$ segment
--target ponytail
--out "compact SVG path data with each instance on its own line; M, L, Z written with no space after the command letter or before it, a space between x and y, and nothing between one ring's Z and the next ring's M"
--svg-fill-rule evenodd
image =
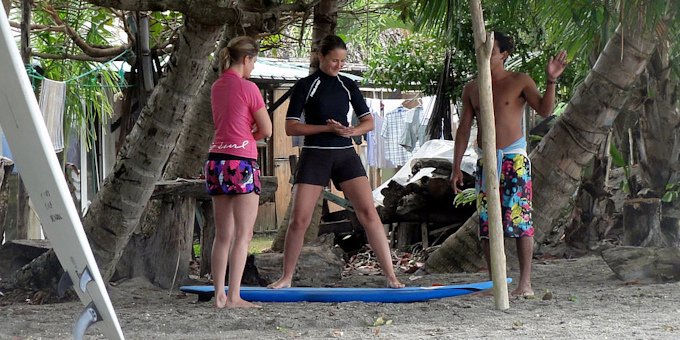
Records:
M227 70L233 63L239 63L245 56L255 57L258 55L259 49L259 44L254 38L246 36L239 36L230 40L226 47L222 48L219 53L219 60L220 74Z
M229 48L225 46L219 52L219 73L221 74L228 69L231 63L231 59L230 55Z

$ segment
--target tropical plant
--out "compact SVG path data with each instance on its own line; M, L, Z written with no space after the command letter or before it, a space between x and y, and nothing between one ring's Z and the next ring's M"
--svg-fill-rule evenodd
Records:
M429 94L433 93L443 68L445 51L449 49L452 53L450 69L453 81L447 85L447 91L455 98L460 98L463 85L473 78L476 72L476 67L470 18L465 5L462 1L434 1L402 0L393 4L393 8L401 10L399 17L408 22L405 28L411 28L406 39L387 44L377 49L368 62L369 69L368 78L375 84L397 89L422 91ZM508 62L507 68L528 73L541 84L546 80L544 68L548 57L554 55L560 46L556 43L547 41L545 31L532 11L537 11L527 3L520 2L492 1L485 3L486 16L490 30L498 30L515 37L515 53ZM558 98L566 99L571 90L583 77L589 68L579 58L562 76L562 85L558 91ZM409 10L404 9L404 3L410 3ZM539 48L542 53L536 53Z
M365 81L377 86L397 90L408 91L419 90L428 95L434 94L437 89L437 81L443 69L443 60L446 50L445 45L436 39L417 34L406 35L402 41L387 45L386 49L375 52L368 62L369 71L365 75Z
M65 136L73 128L77 134L85 134L87 145L91 146L96 138L96 122L113 113L109 96L120 91L123 85L121 73L109 62L119 58L124 58L125 49L110 50L111 56L88 57L82 53L82 46L109 46L111 41L118 39L114 35L115 27L109 14L100 8L88 7L78 10L74 10L75 3L64 1L57 10L50 2L39 2L33 13L32 20L37 27L30 36L30 43L33 54L33 64L26 66L36 88L44 78L65 82L67 91L64 120ZM35 70L37 65L43 71L39 74ZM65 34L65 29L56 29L57 25L67 29Z
M182 30L173 43L173 52L163 76L151 93L134 126L119 154L110 176L106 180L91 205L83 221L86 233L104 278L109 279L114 274L117 264L133 233L137 229L143 211L150 198L156 183L161 177L180 134L188 135L205 134L205 125L195 124L204 121L205 115L209 116L209 99L211 80L217 79L216 68L212 67L209 56L215 52L216 43L219 39L223 45L234 36L245 34L253 36L278 30L278 19L284 12L309 11L312 3L297 1L293 4L270 3L264 7L260 1L241 1L227 6L211 1L198 1L204 4L187 7L185 1L154 2L91 0L91 4L115 6L111 13L133 10L137 11L182 12ZM35 270L58 267L54 257L48 254L35 261L18 276L17 284L34 287L43 287L48 282L35 282L40 279L31 275ZM183 155L197 155L203 153L197 149L187 151L190 146L205 150L203 145L193 144L185 147ZM182 130L185 125L194 128L189 131ZM180 156L175 164L185 161ZM159 260L164 256L158 256L153 260ZM220 31L224 32L220 40Z
M541 243L552 229L553 223L580 183L583 167L589 163L598 147L602 144L616 117L631 93L631 89L647 64L666 28L677 26L671 20L678 9L678 3L673 1L651 0L625 2L630 10L620 11L620 6L613 6L617 11L616 31L605 37L599 36L604 47L593 54L599 56L593 68L576 88L562 116L530 156L533 164L534 187L543 188L534 193L534 224L536 228L535 239ZM564 12L572 15L545 17L533 9L552 5L556 2L536 1L526 2L509 1L509 17L535 17L538 23L545 22L545 26L574 27L559 37L545 35L545 41L556 41L561 46L586 32L576 28L580 25L572 23L582 19L578 12ZM472 218L436 252L431 255L427 263L431 270L450 270L462 261L461 256L475 256L471 253L463 254L454 250L475 237L476 224ZM459 1L427 1L419 0L418 4L425 22L429 21L444 34L451 32L455 20L446 15L446 10L457 5ZM493 8L499 1L485 2L485 9ZM514 8L523 8L524 13L514 12ZM545 29L546 34L552 34L553 29ZM470 249L470 251L479 253L479 249ZM596 41L594 38L581 41ZM593 4L606 5L611 2ZM564 1L573 4L577 1Z
M475 189L476 188L468 188L463 190L457 194L456 195L453 202L455 207L459 207L459 206L472 204L476 202L477 196Z

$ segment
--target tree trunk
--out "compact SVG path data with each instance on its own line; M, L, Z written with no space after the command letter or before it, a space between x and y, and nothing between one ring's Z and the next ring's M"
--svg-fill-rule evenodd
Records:
M316 71L318 67L318 54L319 52L318 47L321 40L326 36L331 34L335 34L335 30L337 25L337 17L338 5L337 0L321 0L314 6L313 15L313 19L312 42L310 60L310 74Z
M637 22L626 22L619 26L600 55L595 65L584 81L576 90L566 109L556 124L543 139L539 145L530 155L533 164L532 171L534 191L533 204L533 217L536 241L541 243L553 227L554 219L558 218L579 184L583 167L590 162L598 147L605 139L613 123L628 97L632 86L647 64L656 46L656 37L652 30L647 30ZM469 227L454 234L451 238L461 237L463 230L473 234L477 228ZM444 246L436 252L453 252ZM425 265L429 267L432 259L441 257L431 256ZM453 263L464 260L451 257ZM456 241L448 242L444 244L455 245ZM478 223L474 218L470 223ZM439 268L450 267L438 265Z
M0 278L10 278L10 275L32 261L51 248L50 242L46 240L17 240L0 244Z
M337 13L338 9L337 0L321 0L314 7L314 11L310 65L310 74L316 71L318 67L318 46L320 41L326 36L330 34L335 34L335 29L337 25ZM318 230L322 215L323 209L323 195L320 195L314 210L310 225L305 233L304 244L307 244L318 237ZM283 222L278 230L271 249L280 252L284 249L285 238L292 211L295 194L294 189Z
M499 185L499 174L497 168L492 165L497 163L496 144L496 135L490 63L491 54L494 48L494 40L491 34L486 33L480 0L471 0L470 5L472 16L476 56L479 73L477 78L479 97L480 113L477 117L482 135L483 158L488 166L483 167L484 173L488 206L488 219L491 274L494 283L493 288L495 304L497 309L504 310L509 308L508 294L506 280L506 263L502 222Z
M335 284L340 281L343 268L345 263L341 255L333 245L333 236L325 238L321 238L321 244L317 244L303 247L298 261L296 265L295 274L293 278L293 282L294 286L304 286L321 287ZM273 282L280 277L283 264L283 254L279 253L263 253L255 256L255 264L261 279L268 283Z
M661 227L662 212L661 211L661 201L657 198L641 198L627 200L624 205L623 216L624 229L622 244L626 246L655 247L663 247L667 246L666 238L662 232Z
M45 290L54 295L56 292L57 285L61 277L64 272L54 251L50 250L45 252L34 260L28 265L22 267L19 271L15 272L12 278L16 285L25 289L36 290Z
M214 44L219 33L219 27L199 25L191 18L186 18L178 43L178 47L170 62L171 67L156 87L128 139L127 144L122 148L111 175L106 181L90 207L84 221L93 250L102 270L103 277L107 279L112 276L115 266L138 223L143 211L144 203L148 201L161 174L162 167L167 160L181 130L175 127L181 126L186 112L201 85L202 75L210 65L204 61L214 49Z
M661 223L661 230L665 237L667 242L668 246L673 247L680 248L680 217L676 214L680 213L676 206L672 209L664 209L662 218Z
M213 50L218 36L220 27L201 25L191 18L186 18L179 36L177 49L169 62L169 69L156 87L130 135L125 146L121 149L111 174L106 180L91 205L84 219L84 225L91 246L104 280L110 279L114 273L115 267L140 219L146 202L148 201L161 174L162 169L176 141L179 134L183 116L201 84L202 77L195 77L204 73L209 66L205 61ZM17 281L20 285L31 286L30 282ZM31 265L41 267L45 264L35 262Z
M211 201L205 201L200 203L200 210L202 213L204 223L202 227L201 232L200 276L203 277L207 274L211 274L211 256L215 232L214 213Z
M582 168L593 158L592 150L596 150L605 139L616 117L626 101L631 87L644 69L656 45L656 39L651 32L640 32L641 26L636 23L628 23L626 28L619 27L606 46L593 69L586 78L583 84L577 88L565 111L555 126L532 153L534 192L534 223L537 232L536 237L537 241L542 241L552 228L553 221L559 214L559 210L565 206L580 181Z
M442 272L476 272L487 266L482 255L481 245L478 238L478 214L474 213L457 231L445 240L440 248L428 257L424 270L429 273Z
M613 189L606 184L607 180L607 160L603 157L599 157L593 161L592 172L588 179L584 179L580 186L574 202L574 209L572 212L572 218L565 230L565 242L572 247L579 249L588 250L595 249L599 243L609 232L617 222L615 215L615 207L612 199L613 193Z
M680 249L676 248L642 247L631 247L621 246L602 251L602 257L618 278L626 282L648 284L680 281Z
M7 16L9 17L10 13L11 5L12 1L10 0L2 0L2 5L3 3L4 10Z
M677 109L678 84L670 80L668 47L670 42L659 44L651 58L646 70L639 78L625 108L615 121L611 143L624 155L630 154L629 129L636 131L635 153L639 157L628 162L641 164L632 169L630 177L625 179L631 191L629 195L633 197L662 197L666 191L665 185L677 182L676 170L679 166L677 154L680 147L680 113ZM578 227L567 231L567 243L585 248L583 243L588 243L593 247L606 238L617 239L616 235L604 235L619 219L611 208L612 191L616 191L617 186L613 185L603 191L598 189L606 186L601 172L593 171L593 178L598 177L599 181L583 181L576 202L585 203L576 207L583 210L572 225ZM673 216L678 214L676 204L664 204L663 209L653 210L657 213L653 217L649 211L632 209L630 204L624 213L626 232L624 236L624 244L637 245L647 236L656 235L667 229L666 235L672 244L677 237L672 235L678 230ZM625 239L631 235L631 229L646 228L639 240ZM609 152L609 147L604 147L605 157ZM646 222L654 222L651 229ZM597 160L594 169L599 169ZM593 205L587 206L589 200Z
M660 198L664 195L666 185L677 182L680 178L677 170L680 165L678 157L680 146L680 112L678 108L678 84L670 78L670 62L668 52L670 42L659 45L649 64L638 93L639 102L643 103L641 109L639 122L640 138L638 151L642 171L641 176L651 190L653 195Z
M202 166L207 156L207 151L213 136L214 127L212 118L211 99L211 91L212 85L219 77L219 60L214 58L209 68L205 71L201 87L191 105L184 118L181 132L167 162L164 167L162 178L166 180L173 180L177 178L194 178L202 173ZM140 225L141 234L151 235L155 232L158 225L157 220L174 210L173 202L166 200L150 200L146 209L145 218ZM202 237L201 274L207 274L210 270L210 257L214 235L214 224L212 213L210 219L204 223L209 229L204 228ZM215 50L214 55L234 37L238 36L237 26L232 24L226 24L222 29L221 37ZM182 273L188 273L189 261L183 261L180 265ZM194 210L187 212L193 216ZM177 231L182 234L182 230Z
M320 195L313 212L310 224L305 234L303 244L309 244L317 239L319 232L319 226L323 213L323 195ZM282 252L284 249L286 235L292 211L292 207L295 194L295 188L294 188L288 208L282 224L278 230L275 238L270 249L277 252Z
M177 286L176 282L180 283L189 277L189 264L192 258L194 223L194 211L196 203L195 198L190 197L170 196L164 199L161 207L169 206L171 209L158 216L158 218L154 221L157 227L153 234L137 234L133 235L116 269L116 279L124 277L128 278L142 276L147 278L154 284L162 288L167 289Z
M8 158L2 157L0 155L0 244L4 243L3 242L5 229L5 220L8 207L9 190L8 185L8 179L11 174L14 167L13 161Z
M24 239L28 239L28 232L30 217L30 213L29 197L23 182L22 177L18 174L17 213L15 229L7 235L7 240ZM20 49L20 54L25 65L30 65L31 48L30 47L30 30L32 9L30 0L22 0L21 3L22 14L21 18Z

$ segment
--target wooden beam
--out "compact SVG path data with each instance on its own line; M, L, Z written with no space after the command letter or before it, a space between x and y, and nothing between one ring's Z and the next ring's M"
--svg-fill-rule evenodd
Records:
M184 196L193 197L199 200L212 200L206 191L204 179L176 179L178 180L164 181L157 182L153 193L151 197L153 199L159 199L166 196ZM261 176L261 182L262 186L260 196L260 204L274 201L274 195L278 186L276 176Z
M496 165L497 161L496 150L496 138L490 64L490 58L494 45L493 34L486 34L480 0L470 0L476 57L479 73L477 79L478 83L480 110L479 122L482 127L482 138L483 158L486 165L484 169L488 206L490 254L491 260L491 275L494 283L493 288L496 309L503 310L509 309L509 300L506 279L506 266L501 218L499 183Z

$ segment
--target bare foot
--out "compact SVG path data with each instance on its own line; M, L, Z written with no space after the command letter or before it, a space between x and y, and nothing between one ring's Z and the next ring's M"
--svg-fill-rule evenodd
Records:
M290 288L291 286L291 280L287 280L283 278L280 279L268 285L267 288L274 289L286 288Z
M219 294L215 296L215 307L219 309L225 308L227 304L227 299L226 294Z
M531 287L531 286L526 287L522 286L519 286L518 288L513 291L512 290L511 296L516 297L520 297L529 298L534 297L534 292Z
M228 308L263 308L259 305L257 305L239 298L238 299L232 300L227 300L225 307Z
M392 279L388 279L386 283L386 287L389 288L394 288L396 289L405 287L405 284L402 283L396 278Z

